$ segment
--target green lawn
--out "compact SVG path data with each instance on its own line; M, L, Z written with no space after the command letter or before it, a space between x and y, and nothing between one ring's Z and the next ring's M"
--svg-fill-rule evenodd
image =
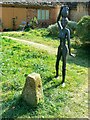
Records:
M31 30L28 32L22 32L24 31L18 32L6 32L2 34L2 35L6 36L4 35L17 38L21 39L25 39L29 41L38 42L36 43L41 43L51 46L57 47L58 43L58 40L57 42L55 38L52 38L48 36L48 32L47 29L39 29L37 30L36 28L35 30ZM55 39L56 42L54 42Z
M2 112L1 114L3 118L81 118L88 117L88 66L87 61L88 57L87 56L86 51L81 48L73 48L76 53L77 54L75 58L68 57L67 62L67 66L66 85L64 89L60 84L61 80L61 70L60 73L60 79L58 80L54 78L55 74L55 63L56 57L55 55L51 55L44 51L25 45L19 43L11 40L3 38L2 41L2 49L1 54L2 52L1 69L2 78L0 81L0 86L2 86L1 99L2 97L2 104L0 104L2 107ZM25 103L20 97L25 83L26 77L29 74L33 72L36 72L40 74L42 79L43 88L44 96L44 103L40 103L37 107L38 108L32 108ZM57 46L57 40L53 40L55 41L52 44L52 46ZM48 40L48 45L51 44L52 40L50 40L49 42ZM37 41L41 41L37 36ZM60 61L60 65L61 67L61 63Z

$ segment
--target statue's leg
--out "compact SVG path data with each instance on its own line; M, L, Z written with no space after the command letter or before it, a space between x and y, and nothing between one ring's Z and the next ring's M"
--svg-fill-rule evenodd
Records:
M61 51L61 47L59 45L57 55L56 65L55 67L56 69L56 76L54 77L58 77L59 73L58 74L59 68L59 62L61 58L62 52Z
M65 81L66 71L66 56L63 56L62 59L63 64L62 62L63 65L62 66L62 83L66 82Z
M65 48L62 53L62 83L66 82L65 81L66 71L66 59L67 53L67 49Z

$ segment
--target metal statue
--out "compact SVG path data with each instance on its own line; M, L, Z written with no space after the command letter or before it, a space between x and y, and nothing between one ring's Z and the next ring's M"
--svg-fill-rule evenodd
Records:
M56 76L54 77L58 78L59 75L58 70L59 72L59 62L61 59L62 56L62 80L61 84L64 86L65 86L65 82L66 68L66 60L67 54L69 51L69 55L74 57L76 55L72 54L71 55L70 42L70 31L67 27L66 29L66 25L68 24L68 18L67 17L69 13L69 8L68 7L64 5L64 6L61 7L59 14L57 18L57 23L59 28L59 32L60 44L58 48L57 54L56 67L55 65L56 69ZM67 41L68 47L66 44ZM60 17L61 19L59 22Z

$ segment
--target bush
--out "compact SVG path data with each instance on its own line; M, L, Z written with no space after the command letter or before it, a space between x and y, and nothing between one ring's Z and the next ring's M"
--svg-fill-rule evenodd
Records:
M33 29L38 27L38 21L36 17L33 17L30 21L30 27Z
M80 39L83 43L90 43L90 16L85 16L83 17L82 18L78 23L77 26L76 34Z
M25 32L27 32L31 30L30 26L29 28L28 26L26 29L25 27Z
M58 37L59 32L57 23L51 25L49 25L48 29L49 35L54 37Z
M35 29L31 29L30 28L29 33L33 34L37 36L45 37L48 36L49 33L47 29L45 28L39 28L41 29L37 28Z
M56 23L52 25L51 25L48 27L49 35L56 37L58 37L59 31L57 23ZM72 37L73 37L76 29L77 27L77 22L73 21L69 21L67 27L69 30L70 28L71 36Z
M49 33L48 29L46 28L42 28L38 29L38 31L40 35L40 36L44 37L48 35Z
M67 27L69 30L70 28L71 36L72 37L74 37L77 26L77 22L73 21L69 21Z

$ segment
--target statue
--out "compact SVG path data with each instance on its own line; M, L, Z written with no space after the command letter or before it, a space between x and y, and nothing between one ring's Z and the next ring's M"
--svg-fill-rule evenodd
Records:
M69 51L69 55L74 57L76 55L72 54L71 55L70 42L70 31L67 27L66 29L66 25L68 24L68 18L67 17L69 13L69 8L65 5L61 7L59 14L57 18L57 23L59 28L59 32L60 44L58 48L57 55L56 64L55 68L56 66L56 74L55 78L58 78L59 74L58 72L59 70L59 62L62 56L62 83L61 81L62 86L65 86L65 82L66 68L66 60L67 54ZM68 46L67 48L66 42L67 40ZM61 16L61 23L59 20Z

